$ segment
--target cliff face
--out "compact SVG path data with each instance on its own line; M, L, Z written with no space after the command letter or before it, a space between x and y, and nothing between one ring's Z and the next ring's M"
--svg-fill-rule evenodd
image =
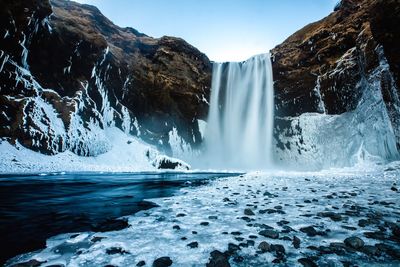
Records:
M201 142L197 119L204 119L207 111L211 76L211 64L206 56L181 39L172 37L152 38L131 28L120 28L103 16L96 7L63 0L42 1L30 0L1 2L0 35L2 39L0 43L0 136L17 140L27 147L43 153L50 154L70 150L79 155L96 155L108 150L108 145L102 133L105 127L114 126L154 144L168 144L169 133L175 128L188 144L196 145Z
M313 148L318 147L318 139L330 138L322 134L330 129L332 136L341 135L341 130L349 128L359 129L357 134L349 129L342 138L361 139L357 145L373 147L365 137L377 129L387 128L388 134L393 134L395 139L395 147L400 148L400 106L399 102L400 74L400 31L396 30L400 22L400 6L397 0L342 0L331 14L322 20L309 24L272 50L273 67L276 99L276 136L279 154L286 150L298 151L297 157L309 153L320 154ZM306 125L303 114L310 112L324 114L326 121L330 117L330 122L316 122L316 116ZM352 120L338 122L338 119L353 114ZM397 154L392 148L377 154ZM309 126L313 123L317 129L311 131ZM337 140L350 146L346 141ZM361 120L361 111L365 116ZM370 107L365 107L368 101ZM305 138L310 142L306 144ZM309 139L314 135L314 140Z

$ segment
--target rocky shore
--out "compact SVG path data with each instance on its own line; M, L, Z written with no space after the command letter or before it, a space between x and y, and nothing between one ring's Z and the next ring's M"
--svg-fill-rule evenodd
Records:
M204 186L182 189L177 196L161 199L151 199L158 207L126 217L127 223L114 223L118 228L108 227L106 231L64 234L48 240L46 249L14 260L10 265L19 266L34 266L43 263L60 266L73 265L102 266L200 266L269 266L273 264L280 266L368 266L376 264L383 266L393 266L400 263L400 246L399 173L398 166L390 166L385 169L371 171L349 170L310 173L298 173L284 172L272 174L260 173L253 173L233 178L221 179ZM13 265L23 261L26 265Z

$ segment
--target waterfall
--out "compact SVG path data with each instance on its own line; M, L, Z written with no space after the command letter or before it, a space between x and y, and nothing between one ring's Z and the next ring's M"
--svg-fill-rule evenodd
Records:
M274 100L272 67L269 53L253 57L243 62L214 63L209 115L205 137L205 147L204 156L208 167L243 169L264 169L271 165L272 157L272 151Z

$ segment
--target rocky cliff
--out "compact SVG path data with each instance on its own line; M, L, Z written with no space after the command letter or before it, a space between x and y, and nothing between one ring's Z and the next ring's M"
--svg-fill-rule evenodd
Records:
M126 132L139 137L152 144L161 145L168 150L171 132L178 133L187 143L195 146L201 142L197 119L204 119L207 111L211 76L211 65L207 57L182 39L167 36L157 39L145 35L132 28L120 28L104 17L96 7L63 0L29 0L27 1L1 1L0 34L0 136L13 142L18 141L26 147L47 154L54 154L69 150L79 155L90 156L97 155L109 150L109 145L103 133L104 128L115 126Z
M63 151L71 151L77 155L94 156L111 149L103 130L109 127L116 127L168 151L172 146L189 150L202 143L198 120L207 117L212 65L205 55L181 39L172 37L152 38L131 28L119 28L102 15L96 7L62 0L1 1L0 35L0 136L12 142L18 141L26 147L47 154L56 154ZM400 77L400 32L396 29L400 23L400 6L397 0L342 0L330 15L301 29L271 51L273 66L275 97L275 134L276 160L300 164L314 162L320 167L355 164L360 158L371 157L390 159L399 158L400 136L400 103L399 99Z
M385 158L397 158L400 145L400 104L399 100L400 76L400 31L396 30L400 22L400 3L395 0L342 0L331 14L322 20L307 25L272 50L276 111L277 115L275 133L277 144L277 152L279 159L294 160L309 160L323 161L324 157L335 154L331 161L338 161L342 158L351 156L360 149L371 154ZM344 153L340 157L337 153Z

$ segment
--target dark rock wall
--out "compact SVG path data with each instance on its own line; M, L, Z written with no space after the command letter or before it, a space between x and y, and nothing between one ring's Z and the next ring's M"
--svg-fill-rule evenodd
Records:
M205 100L209 98L211 75L211 64L206 56L181 39L172 37L152 38L131 28L121 28L115 25L100 13L95 7L62 0L42 1L1 1L0 42L1 82L0 136L18 140L27 147L45 153L52 154L69 149L80 155L93 155L104 152L107 148L106 143L100 144L100 131L107 126L114 125L153 144L168 144L168 133L175 127L187 143L195 146L201 142L197 119L205 119L208 106ZM48 117L54 116L62 120L62 125L56 129L51 129L55 122ZM30 118L36 112L41 119ZM168 150L168 145L163 147Z
M365 101L366 95L370 96L366 90L372 90L372 84L380 90L379 94L372 94L379 98L381 94L386 107L385 113L389 115L390 122L389 126L395 135L398 149L400 148L400 111L399 94L400 32L397 28L400 23L400 1L372 0L342 0L331 14L322 20L312 23L295 33L282 43L272 50L273 70L275 85L276 105L275 109L277 114L275 133L279 150L289 150L289 145L282 142L278 134L286 129L287 137L301 135L302 129L287 129L294 126L290 123L296 117L308 112L323 113L327 115L337 115L358 110L361 102ZM301 154L301 137L299 142L291 150ZM347 126L343 123L341 127L360 127L356 123L348 122ZM388 64L389 69L382 65ZM330 125L320 125L326 128ZM372 127L369 131L375 131Z

